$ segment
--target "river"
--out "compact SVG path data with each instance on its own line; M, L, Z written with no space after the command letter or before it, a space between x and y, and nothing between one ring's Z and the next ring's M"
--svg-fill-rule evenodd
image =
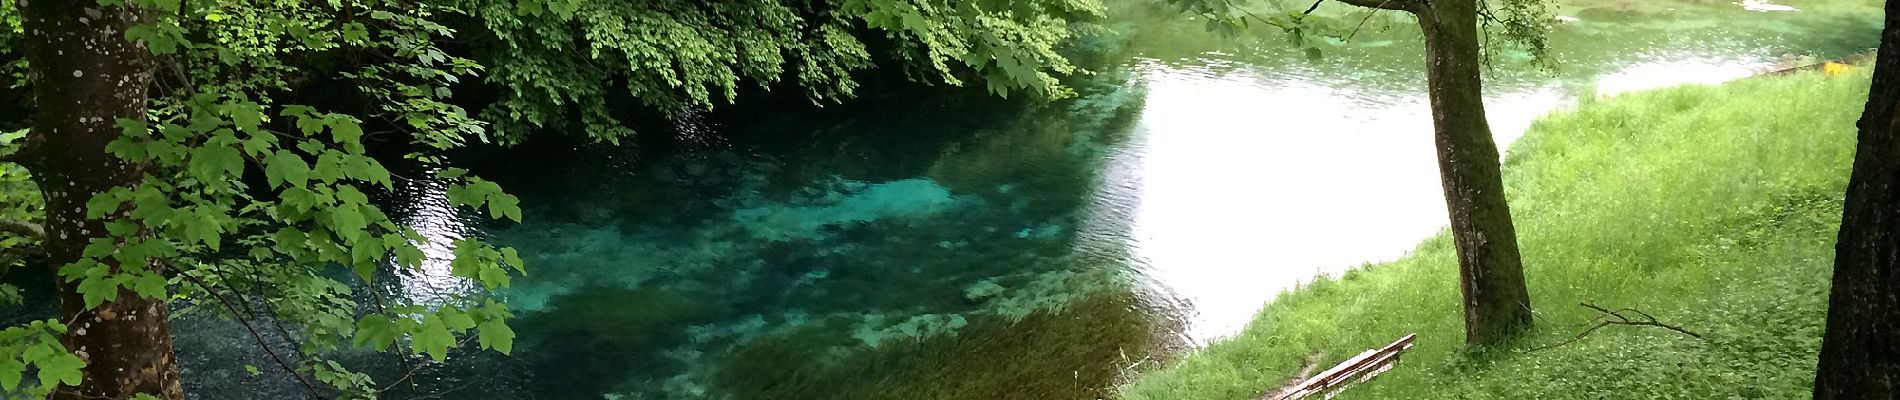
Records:
M379 201L436 243L477 236L520 249L532 271L500 294L518 315L515 358L462 348L446 366L426 366L385 395L392 398L516 399L871 398L1098 398L1122 375L1242 329L1273 295L1313 279L1402 255L1447 225L1433 153L1418 34L1397 14L1324 9L1349 22L1367 21L1351 42L1329 45L1315 61L1266 28L1227 37L1206 32L1202 23L1147 5L1117 1L1108 24L1117 33L1095 42L1097 74L1074 81L1079 97L1051 104L990 98L979 91L874 81L850 104L820 109L774 97L654 124L635 145L615 147L549 139L466 162L519 195L528 214L521 225L498 224L448 208L440 183L412 180ZM1536 117L1581 101L1631 90L1741 78L1807 56L1838 57L1876 45L1880 11L1875 1L1590 0L1567 2L1552 38L1556 69L1526 68L1522 54L1500 51L1487 75L1487 111L1500 146L1507 147ZM186 316L175 330L190 389L196 398L285 398L299 393L281 373L246 374L241 365L269 366L230 323ZM447 274L447 250L438 247L425 269L400 275L381 290L425 303L479 289ZM387 383L424 359L356 353L344 357Z

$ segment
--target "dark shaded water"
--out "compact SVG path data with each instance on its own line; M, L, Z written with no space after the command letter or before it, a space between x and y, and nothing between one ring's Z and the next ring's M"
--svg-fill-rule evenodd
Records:
M1051 104L989 98L977 90L878 86L853 104L820 109L763 96L745 105L682 118L624 148L543 140L468 164L521 196L528 217L521 225L498 225L451 210L438 183L412 180L382 202L436 243L477 235L521 250L532 270L501 295L518 314L516 358L466 349L388 392L395 398L521 399L1099 398L1124 371L1153 365L1180 348L1237 332L1272 295L1316 276L1400 255L1444 226L1415 30L1387 13L1373 16L1366 32L1311 62L1271 31L1225 38L1204 32L1200 23L1144 6L1117 4L1112 24L1122 33L1086 45L1112 57L1091 77L1075 82L1081 97ZM1644 88L1740 78L1803 54L1839 56L1874 46L1879 7L1872 1L1590 1L1569 2L1553 42L1562 68L1551 74L1523 71L1505 54L1490 75L1489 110L1500 146L1507 146L1534 117L1582 98ZM176 328L191 390L197 398L286 398L300 393L279 373L250 376L241 365L270 365L235 325L186 316ZM478 289L447 274L448 248L434 248L425 270L391 279L385 292L423 301ZM386 383L424 359L362 354L348 358Z

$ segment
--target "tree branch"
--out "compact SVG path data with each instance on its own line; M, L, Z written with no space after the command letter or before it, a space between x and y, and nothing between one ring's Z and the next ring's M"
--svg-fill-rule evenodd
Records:
M282 369L297 379L302 385L306 387L314 398L322 398L319 387L310 381L274 351L263 336L253 325L248 318L241 315L237 307L218 292L194 276L184 271L177 271L176 275L184 278L202 289L213 297L244 326L263 351Z
M1599 315L1591 320L1592 325L1568 340L1554 344L1531 349L1532 352L1563 346L1578 341L1601 328L1611 325L1642 326L1658 327L1674 331L1694 338L1708 340L1701 335L1685 329L1677 325L1673 325L1661 322L1648 313L1632 308L1622 308L1614 311L1589 303L1580 303L1580 305L1597 311ZM1631 318L1626 312L1635 314L1641 318Z
M1302 11L1302 16L1309 15L1317 9L1325 0L1316 0L1312 5L1303 12Z
M7 219L0 219L0 231L8 232L42 241L45 237L44 228L38 224L26 221Z
M1365 16L1346 37L1345 41L1350 43L1371 18L1379 12L1384 10L1378 9L1372 9L1367 12Z
M1414 12L1422 11L1424 4L1418 0L1336 0L1347 4L1363 7L1378 9L1407 11Z

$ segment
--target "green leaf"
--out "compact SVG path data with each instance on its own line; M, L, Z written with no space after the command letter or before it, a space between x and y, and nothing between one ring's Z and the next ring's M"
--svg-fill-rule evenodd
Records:
M109 213L116 212L124 202L124 198L120 194L129 194L129 190L122 188L117 188L112 191L97 194L90 198L86 203L87 217L95 219L100 218Z
M363 133L359 124L354 120L347 118L338 118L329 124L332 136L337 142L348 146L360 145L361 139Z
M225 109L230 114L233 124L238 127L241 132L250 133L255 133L262 122L263 114L260 106L248 103L234 103L226 105Z
M82 378L81 370L85 363L75 355L61 351L54 356L39 360L34 364L39 368L38 379L44 384L55 382L60 382L66 385L78 385Z
M280 204L284 209L296 214L300 214L308 212L314 209L319 203L318 194L302 187L291 187L282 191L279 196Z
M25 137L29 130L27 129L20 129L22 130L7 132L0 132L0 145L6 145L11 144ZM120 127L126 126L121 123ZM128 121L123 119L122 119L118 121ZM142 129L138 130L142 133Z
M342 153L332 150L326 150L319 155L315 163L312 164L312 171L311 178L321 181L327 184L334 183L338 180L346 176L342 162Z
M119 287L118 281L107 276L108 272L104 265L94 264L81 278L76 288L80 293L87 308L95 308L107 301L116 297Z
M505 287L511 285L511 277L502 269L497 266L491 265L482 265L478 268L477 279L487 290L493 290L501 287Z
M490 213L492 218L504 218L519 222L522 220L521 211L519 207L519 200L515 196L497 192L491 194L487 197Z
M500 253L502 254L502 262L515 268L519 272L524 274L526 273L525 264L518 254L517 250L511 247L505 247L500 249Z
M388 348L401 334L398 324L393 320L385 316L372 314L364 316L357 323L357 329L353 339L353 345L359 347L365 347L378 351Z
M478 342L484 348L494 350L505 355L510 355L512 351L512 345L516 336L515 332L500 319L491 319L480 324L478 328Z
M270 186L274 187L280 184L288 184L292 187L302 187L306 185L311 171L309 165L299 156L286 150L280 150L266 160L265 175Z
M516 0L516 11L518 15L529 16L537 16L544 12L539 0Z
M235 149L227 146L207 145L192 150L189 171L193 177L203 182L229 182L241 177L243 162L242 155Z
M351 22L344 25L342 31L342 36L345 41L355 43L359 43L369 40L369 35L368 31L364 24L356 22Z
M214 251L220 249L221 235L225 230L220 220L224 218L223 214L205 207L197 207L196 213L187 214L193 218L184 223L182 239L199 242L204 244Z
M437 362L446 361L447 351L454 343L454 338L448 327L439 316L433 314L425 316L421 325L412 336L412 350L419 353L426 353Z
M361 210L361 206L353 205L331 207L327 212L330 223L330 229L342 235L352 235L367 228L367 222Z
M445 308L438 313L443 321L445 326L455 332L465 331L476 327L476 322L469 314L452 308Z
M121 136L126 137L142 137L148 134L149 128L148 124L143 121L126 118L119 118L114 121L115 126L121 128ZM5 139L4 135L0 135L0 143L10 142L14 139ZM18 133L24 135L24 130Z
M393 182L390 172L372 157L357 155L346 156L340 163L346 174L351 178L382 185L387 189L393 188Z
M307 136L313 135L322 130L325 125L325 121L319 118L303 115L299 115L296 124L300 131Z
M452 179L459 178L467 174L470 171L460 168L445 168L436 172L436 176L443 179Z
M166 281L161 275L154 273L148 272L131 277L128 288L140 296L152 299L165 299L167 294L166 285Z
M25 364L19 360L14 356L9 355L7 356L0 356L0 391L5 391L10 392L16 390L20 382L24 376Z
M413 268L421 265L426 256L421 249L414 245L406 245L394 248L394 251L398 266L408 268Z
M128 137L120 137L107 144L105 150L123 160L134 161L142 161L147 159L146 147L143 143L134 138Z

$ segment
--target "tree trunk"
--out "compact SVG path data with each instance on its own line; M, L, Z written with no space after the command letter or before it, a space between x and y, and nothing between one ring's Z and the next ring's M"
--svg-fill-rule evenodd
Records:
M1886 22L1877 56L1871 90L1858 126L1858 147L1846 196L1838 240L1826 328L1815 382L1814 399L1891 399L1900 394L1894 386L1900 382L1900 308L1900 142L1895 135L1896 116L1900 116L1900 16L1894 0L1887 1Z
M125 163L104 151L104 146L121 134L115 123L120 118L144 120L153 63L149 50L124 38L127 28L146 20L144 11L126 7L101 7L94 1L18 0L27 33L26 50L34 78L37 111L23 157L43 193L46 209L44 243L52 265L64 265L80 259L83 248L93 239L107 237L102 220L86 218L85 202L94 194L140 181L144 166ZM61 318L70 327L61 342L86 362L81 385L61 388L53 399L125 399L141 392L166 399L183 399L169 331L166 306L161 299L146 299L125 290L96 308L86 309L75 283L63 279L58 284Z
M1463 295L1467 345L1495 345L1532 324L1531 310L1512 219L1502 185L1499 155L1485 116L1482 94L1476 6L1474 0L1434 0L1417 12L1426 45L1427 76L1440 171L1460 268L1460 284Z

